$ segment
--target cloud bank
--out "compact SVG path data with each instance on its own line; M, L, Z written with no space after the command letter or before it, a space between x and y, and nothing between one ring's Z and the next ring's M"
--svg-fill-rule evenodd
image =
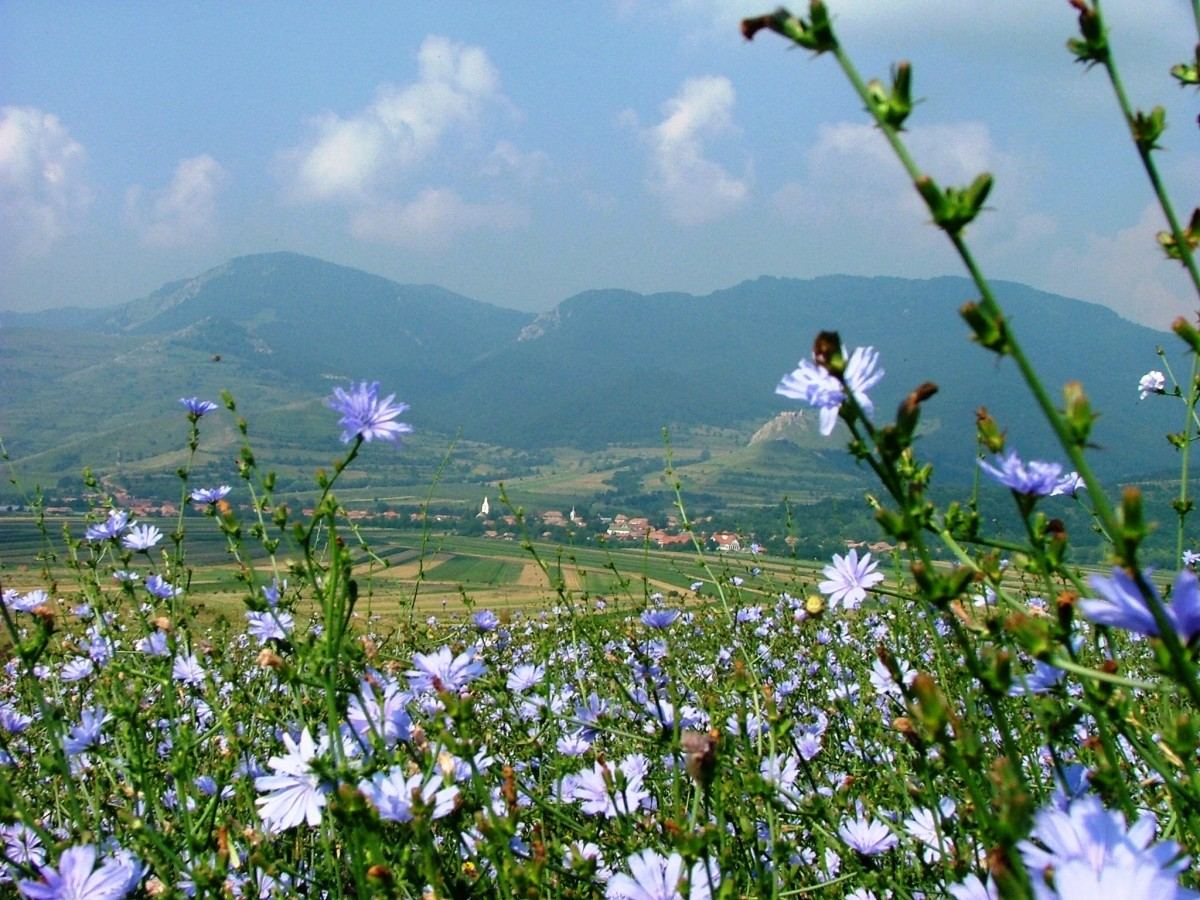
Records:
M92 197L84 176L87 155L82 145L72 138L68 130L56 116L32 107L5 106L0 112L0 216L10 249L24 258L45 255L56 241L80 228Z
M349 232L357 238L422 248L446 248L458 234L475 229L510 229L528 221L528 213L510 201L465 199L456 188L433 184L442 156L453 153L470 157L484 130L489 112L512 107L501 90L499 73L482 47L459 44L434 34L424 40L417 54L418 76L411 84L380 84L372 104L346 117L331 112L310 121L310 137L283 155L286 193L293 202L304 204L331 204L347 210ZM539 160L537 154L523 155L509 142L500 141L489 154L481 150L468 162L486 178L509 174L519 165L524 173Z
M217 196L227 180L227 172L212 156L202 155L180 161L168 187L148 197L141 186L131 187L126 194L126 220L138 230L142 244L155 247L173 247L211 240L217 232Z
M693 226L724 217L742 207L749 198L753 178L751 165L747 161L742 177L734 177L718 162L709 157L709 145L718 139L740 133L732 120L735 92L730 79L720 76L707 76L685 80L679 93L662 106L663 119L655 126L639 130L641 140L646 148L648 168L646 184L651 193L659 197L668 216L680 225ZM636 125L636 118L627 115Z

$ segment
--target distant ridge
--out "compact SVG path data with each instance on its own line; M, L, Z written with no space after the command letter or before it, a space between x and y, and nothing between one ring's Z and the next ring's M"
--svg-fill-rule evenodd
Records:
M926 406L921 450L964 478L972 472L974 410L986 405L1026 456L1054 450L1010 364L972 344L956 310L975 294L968 280L952 277L917 280L833 275L807 280L763 276L702 297L678 293L644 295L622 290L583 291L538 316L471 299L432 285L407 285L307 256L283 252L240 257L199 275L165 285L147 297L85 316L48 313L3 316L0 371L7 389L0 403L0 427L22 422L21 443L33 452L57 439L39 411L56 402L54 382L86 371L106 389L79 388L99 414L137 421L121 390L145 392L144 382L122 381L157 364L165 368L159 384L171 403L201 377L239 393L322 398L333 380L377 380L412 405L412 421L421 428L514 448L656 443L664 428L735 428L749 436L795 403L773 394L779 378L807 354L818 330L839 330L847 346L874 345L888 374L874 393L880 418L889 417L908 390L931 379L941 390ZM1095 431L1100 469L1127 475L1174 463L1162 434L1171 429L1163 404L1137 403L1135 385L1170 337L1122 319L1105 307L1001 281L995 287L1030 355L1041 367L1052 392L1071 379L1081 380L1101 416ZM31 370L33 341L20 334L53 327L64 337L43 343L37 366ZM779 438L828 449L838 441L793 428ZM183 360L224 360L220 371L191 368ZM146 417L163 408L147 400ZM72 358L55 358L55 346Z

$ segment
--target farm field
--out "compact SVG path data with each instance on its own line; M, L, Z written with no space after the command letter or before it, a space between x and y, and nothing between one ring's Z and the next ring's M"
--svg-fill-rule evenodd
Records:
M645 605L653 595L703 602L716 596L716 585L740 584L742 601L758 596L772 600L798 584L816 585L823 563L751 555L665 551L627 547L573 547L538 541L529 543L443 534L423 535L378 528L359 528L355 572L360 583L361 613L391 623L414 613L441 618L465 615L472 609L533 611L562 601L564 596L603 606L636 607ZM47 564L61 593L68 597L78 583L63 536L68 533L77 538L84 532L83 518L46 519L44 541L32 517L0 517L0 584L24 591L42 584L39 568ZM228 545L211 521L190 518L186 521L188 588L201 619L238 618L244 611L245 588ZM262 581L273 577L265 554L242 551L242 559L260 570ZM138 553L130 564L146 572L149 559ZM281 549L276 558L285 578L288 554ZM158 524L167 533L173 519Z

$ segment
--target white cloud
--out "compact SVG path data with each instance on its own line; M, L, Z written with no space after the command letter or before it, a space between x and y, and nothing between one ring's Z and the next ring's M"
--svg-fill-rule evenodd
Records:
M413 201L405 203L390 201L359 208L353 213L350 231L358 238L428 249L446 249L459 234L476 229L509 230L526 224L528 215L522 207L510 203L478 204L465 201L452 189L444 188L423 190Z
M283 155L289 196L299 203L331 203L347 210L349 232L357 239L440 251L451 247L459 236L477 230L505 231L528 224L529 215L525 207L502 199L480 202L464 197L461 184L428 185L437 172L444 179L471 172L474 189L490 181L500 195L508 188L517 190L541 178L550 161L544 152L523 152L511 140L492 140L490 150L483 140L491 110L513 108L501 90L499 74L483 48L456 43L439 36L428 36L417 53L418 76L411 84L381 84L371 105L347 118L331 113L313 121L310 139Z
M91 193L84 180L86 152L57 117L32 107L7 106L0 110L0 218L4 223L9 246L22 256L44 255L55 241L78 228L91 199Z
M871 125L844 122L819 126L815 144L807 151L805 180L784 184L772 194L768 203L781 218L808 231L839 235L848 250L856 247L864 260L873 259L875 269L903 274L925 274L921 264L928 259L944 260L945 239L931 223L929 211L880 132ZM1033 188L1028 176L1037 166L997 147L984 123L967 122L950 125L917 126L906 132L905 141L918 166L942 187L964 187L985 171L993 174L996 183L984 212L966 230L976 250L998 260L1028 250L1031 244L1056 230L1056 222L1033 208Z
M657 125L640 130L641 139L648 149L647 187L661 198L670 217L682 225L695 225L721 218L741 207L748 200L753 170L747 161L742 178L732 176L721 164L708 157L708 142L738 132L731 115L735 100L734 87L726 77L708 76L686 80L679 94L662 105L663 120ZM626 120L637 122L627 113Z
M211 239L215 232L217 223L216 197L227 180L225 169L208 154L182 160L178 165L170 185L147 199L141 186L131 187L126 195L126 218L140 233L142 242L146 245L164 247L186 245Z
M522 152L512 141L502 140L497 142L482 169L483 174L494 177L511 176L524 185L532 184L544 178L550 164L549 156L543 151Z
M1135 224L1111 234L1090 234L1083 247L1060 250L1051 257L1048 278L1048 288L1062 294L1104 303L1126 318L1156 328L1167 329L1175 318L1182 316L1194 321L1197 314L1197 300L1179 264L1165 259L1155 235L1167 228L1160 207L1152 203L1145 208Z
M285 154L292 196L301 201L338 201L352 204L377 202L397 180L434 158L448 136L477 128L487 107L508 103L500 90L499 75L482 48L458 44L438 35L425 38L418 53L418 79L407 85L384 84L379 87L371 105L346 119L331 112L311 122L313 133L309 140Z

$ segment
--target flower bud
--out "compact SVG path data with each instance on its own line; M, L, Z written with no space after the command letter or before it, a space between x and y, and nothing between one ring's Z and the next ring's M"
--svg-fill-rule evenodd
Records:
M938 390L937 385L931 382L925 382L910 392L900 405L897 412L896 426L902 437L911 438L919 421L921 404L936 394Z
M1121 506L1121 535L1127 548L1133 549L1145 538L1149 531L1144 515L1141 490L1134 486L1129 486L1124 489Z
M1197 328L1182 317L1179 317L1172 323L1171 330L1189 345L1193 353L1200 354L1200 332Z
M983 406L977 410L976 417L977 436L980 444L988 451L992 453L1001 453L1005 445L1005 434Z
M685 755L685 767L689 775L699 784L705 787L711 784L715 769L719 732L715 729L707 732L687 731L681 735L681 748Z
M813 51L818 54L837 48L837 43L827 9L820 0L810 0L810 19L806 21L781 8L774 13L745 19L741 23L741 31L746 40L752 40L759 31L766 29L774 32L793 41L800 46Z
M1096 415L1092 413L1089 401L1080 382L1076 381L1070 381L1063 387L1064 403L1064 414L1067 427L1074 442L1081 447L1085 445Z
M844 372L845 362L842 356L840 335L836 332L823 331L819 333L814 340L813 351L813 359L815 364L824 368L835 376L840 375Z
M966 303L960 309L960 314L974 332L973 339L985 347L1003 356L1010 351L1006 323L1002 316L985 313L978 303Z
M1148 115L1139 110L1134 115L1131 127L1135 143L1144 151L1159 149L1157 141L1165 129L1166 125L1165 119L1166 113L1162 106L1155 106Z

